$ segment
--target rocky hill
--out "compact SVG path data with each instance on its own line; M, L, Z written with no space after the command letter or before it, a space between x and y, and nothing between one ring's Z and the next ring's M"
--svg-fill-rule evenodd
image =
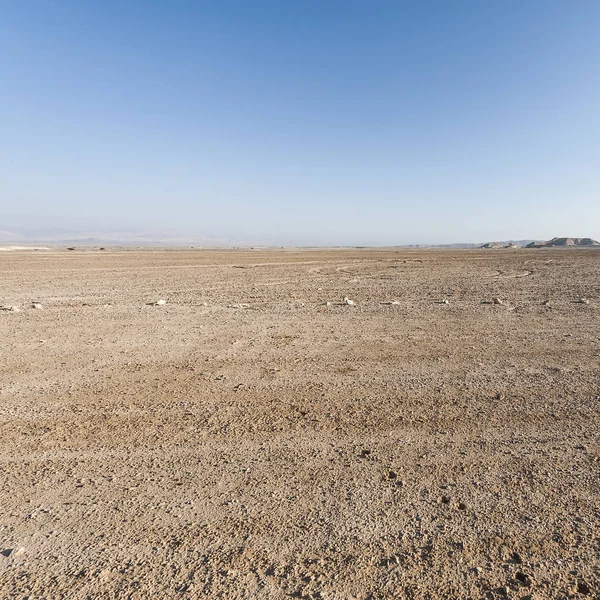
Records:
M518 242L510 242L489 242L480 246L481 249L492 249L513 248L519 248L523 246Z
M525 247L530 248L539 248L562 247L600 247L600 242L594 240L590 238L569 238L565 237L559 238L555 237L548 241L538 241L530 243Z

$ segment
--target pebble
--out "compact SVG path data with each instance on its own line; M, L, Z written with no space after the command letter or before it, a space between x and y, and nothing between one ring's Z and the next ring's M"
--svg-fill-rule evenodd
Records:
M347 297L344 297L344 303L347 305L355 305L355 302Z
M505 303L499 298L495 297L492 299L492 303L496 305L501 305Z

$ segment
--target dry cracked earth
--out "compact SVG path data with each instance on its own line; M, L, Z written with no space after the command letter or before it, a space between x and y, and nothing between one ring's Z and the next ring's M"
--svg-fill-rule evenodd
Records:
M50 252L0 252L0 304L21 309L0 311L0 593L1 599L296 598L328 600L427 599L555 599L600 597L600 250L411 251L397 250L58 250Z

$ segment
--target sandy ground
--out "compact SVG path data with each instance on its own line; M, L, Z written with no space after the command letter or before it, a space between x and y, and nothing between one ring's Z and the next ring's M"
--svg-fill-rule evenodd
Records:
M174 250L108 251L9 252L0 254L0 303L21 311L0 311L0 597L13 599L178 598L353 599L600 598L600 250L421 251L225 251ZM162 298L166 306L147 305Z

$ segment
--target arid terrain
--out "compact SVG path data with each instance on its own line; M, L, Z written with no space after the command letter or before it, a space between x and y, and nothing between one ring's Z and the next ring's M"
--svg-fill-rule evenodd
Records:
M531 599L600 598L600 250L553 250L122 250L105 249L0 252L0 305L20 309L0 311L0 597L21 600L174 598L367 600L388 599Z

